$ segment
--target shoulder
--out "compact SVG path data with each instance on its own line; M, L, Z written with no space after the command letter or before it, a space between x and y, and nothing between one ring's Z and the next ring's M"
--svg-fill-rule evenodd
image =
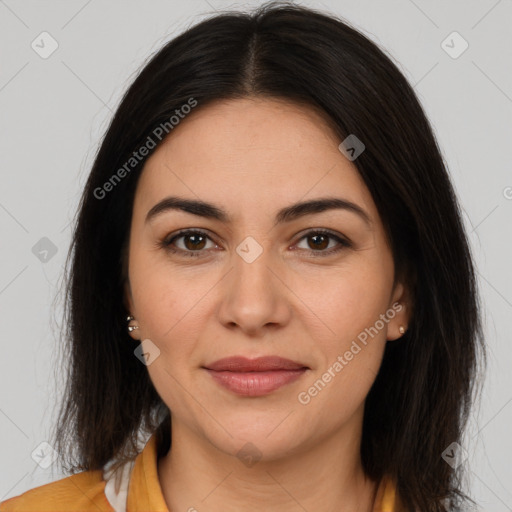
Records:
M80 512L91 511L114 512L107 499L104 492L105 486L101 470L81 472L29 490L18 496L13 497L0 503L0 512Z

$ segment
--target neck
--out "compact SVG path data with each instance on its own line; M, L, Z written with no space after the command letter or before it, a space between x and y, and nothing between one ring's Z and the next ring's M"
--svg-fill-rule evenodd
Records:
M378 485L364 474L360 458L360 429L352 429L348 432L339 432L307 449L277 459L267 460L263 457L253 465L247 466L238 459L219 450L203 437L199 436L180 423L172 421L172 446L168 453L158 461L158 472L162 491L170 512L179 511L237 512L242 509L257 512L284 512L302 510L321 512L372 512Z

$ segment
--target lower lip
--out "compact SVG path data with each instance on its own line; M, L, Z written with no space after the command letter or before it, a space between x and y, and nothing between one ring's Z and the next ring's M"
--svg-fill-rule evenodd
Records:
M294 370L277 370L257 372L240 372L207 370L210 374L220 385L233 392L239 395L246 396L262 396L270 393L298 379L305 373L306 368Z

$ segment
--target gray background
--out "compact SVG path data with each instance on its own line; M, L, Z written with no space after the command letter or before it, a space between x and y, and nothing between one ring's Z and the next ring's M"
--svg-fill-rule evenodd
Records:
M63 476L41 467L30 457L33 450L46 440L62 387L56 360L61 302L55 300L71 235L70 224L99 141L125 89L147 57L168 39L212 12L233 7L247 7L260 2L234 3L217 0L125 2L100 0L46 1L0 0L0 123L1 127L0 148L0 315L2 338L0 420L0 501ZM480 409L475 409L465 445L471 469L471 492L482 510L490 512L512 510L512 470L511 466L512 388L511 356L512 278L509 265L512 260L512 177L509 153L512 141L511 0L449 1L394 0L385 2L340 0L301 3L336 13L386 49L412 83L434 127L460 199L479 272L490 364ZM45 60L30 47L43 31L48 31L60 46ZM443 41L456 30L470 46L455 59L445 51ZM45 254L32 249L44 236L51 240L58 252ZM454 53L463 47L452 35L447 41ZM51 45L47 38L44 44L46 51Z

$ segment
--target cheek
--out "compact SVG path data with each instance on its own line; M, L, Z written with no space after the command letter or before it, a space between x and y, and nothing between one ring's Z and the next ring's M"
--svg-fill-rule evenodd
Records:
M372 263L361 261L361 265L353 265L338 269L315 280L302 278L308 285L301 288L301 296L306 304L310 304L314 314L308 313L309 321L309 331L318 333L314 337L318 358L318 365L303 391L305 401L311 400L311 411L315 410L320 415L326 410L337 411L333 423L349 416L362 404L379 370L386 342L387 324L380 319L387 310L393 275L384 257ZM318 319L322 319L322 325L318 331Z
M172 381L164 368L174 375L184 378L188 368L194 365L198 356L195 352L198 342L204 334L207 322L212 313L208 293L219 279L211 271L198 276L197 269L183 267L178 270L160 257L151 259L151 255L139 256L134 254L130 274L137 315L141 326L141 336L148 338L159 348L161 357L148 367L150 375L155 383L162 381L172 385Z
M196 305L204 294L205 283L193 278L192 274L185 269L178 270L170 265L162 255L162 249L152 251L135 248L130 259L130 281L136 309L138 316L147 336L163 341L175 328L179 321L185 317L187 312Z
M204 285L175 272L171 273L162 263L145 264L139 267L133 262L133 293L141 327L141 336L148 338L158 347L159 355L147 368L150 378L158 393L169 407L186 415L187 405L187 394L183 392L183 383L187 380L197 341L203 328L201 323L202 307L201 298L205 293Z
M339 282L336 291L317 299L320 309L317 313L330 328L325 336L317 336L315 340L318 365L311 377L300 390L302 394L297 397L300 407L305 407L305 422L311 422L311 427L316 427L317 418L323 418L325 429L336 429L361 407L379 371L386 343L386 323L379 329L375 327L380 320L380 315L385 313L387 293L368 284L360 286L348 278L346 282Z
M338 349L342 348L344 344L348 343L366 329L373 325L387 309L392 283L392 273L387 269L385 264L369 265L363 261L361 264L334 269L323 272L316 272L315 276L305 274L296 280L294 289L310 312L305 310L305 318L311 318L310 323L318 324L320 319L323 337L330 340L329 346L333 347L332 340L339 342Z

